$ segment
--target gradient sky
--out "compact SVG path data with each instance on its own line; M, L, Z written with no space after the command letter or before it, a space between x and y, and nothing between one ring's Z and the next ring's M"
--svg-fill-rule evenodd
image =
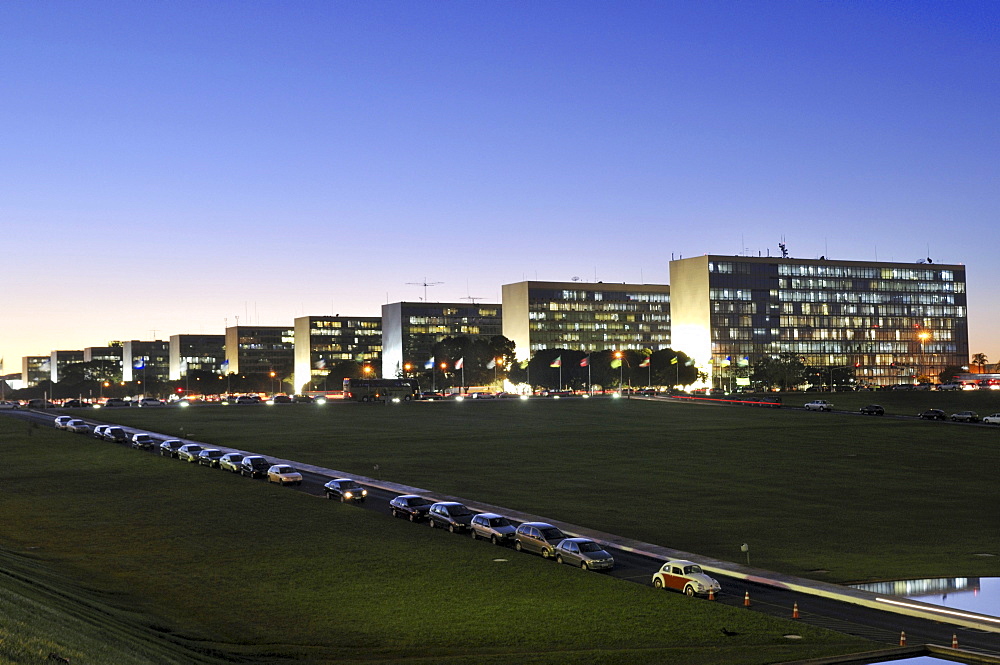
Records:
M7 371L20 371L20 356L184 333L221 333L227 322L285 325L298 315L378 315L382 303L422 298L426 279L430 300L500 299L501 284L530 279L667 283L669 258L712 254L776 254L783 239L793 257L962 263L968 266L971 351L1000 362L1000 223L1000 2L536 2L133 2L6 1L0 4L0 251L5 279L0 294L0 351Z

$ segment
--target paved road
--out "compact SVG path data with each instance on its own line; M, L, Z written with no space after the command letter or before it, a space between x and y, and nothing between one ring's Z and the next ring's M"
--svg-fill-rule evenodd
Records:
M801 622L865 638L888 645L898 645L901 632L905 631L908 645L927 644L950 646L953 636L957 636L960 649L1000 658L1000 633L981 631L857 605L840 600L796 592L739 578L715 574L724 589L713 601L742 608L748 592L751 601L748 610L785 618L792 618L793 606L797 604ZM609 548L616 561L616 568L608 574L620 579L650 586L652 575L662 563L660 559L616 548ZM379 487L368 485L368 499L358 507L390 515L388 501L399 494ZM300 491L319 497L326 497L322 486L335 475L305 471ZM50 427L54 417L53 413L18 410L3 413ZM152 433L157 444L168 437ZM159 452L155 449L135 452L155 455ZM469 537L453 535L441 530L441 537ZM422 522L414 524L412 528L427 528ZM700 598L690 602L709 602ZM580 571L580 574L601 574L596 573ZM495 547L484 542L482 547Z

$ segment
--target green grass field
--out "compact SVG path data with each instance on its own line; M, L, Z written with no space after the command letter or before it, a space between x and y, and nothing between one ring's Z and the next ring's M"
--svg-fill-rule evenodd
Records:
M350 404L131 410L104 414L126 423L402 483L524 511L723 560L741 561L740 544L749 543L754 566L836 582L939 576L986 576L1000 574L1000 555L1000 539L1000 483L995 482L1000 454L1000 429L946 423L768 409L628 400L503 401L476 403L424 403L380 406ZM917 404L896 407L886 398L884 406L908 414L924 407ZM832 400L867 402L862 394L837 395ZM923 398L928 395L881 393L876 397Z
M871 649L871 643L748 611L684 597L552 563L290 490L45 428L33 429L16 420L0 417L0 515L0 663L39 663L51 652L80 663L324 663L345 662L510 663L770 663ZM363 408L278 414L261 411L192 410L188 412L121 413L122 418L136 416L208 431L211 420L230 438L241 428L259 437L281 436L289 450L342 457L341 437L362 448L357 427L368 421L369 452L380 449L389 425L430 418L423 406L417 415ZM294 420L307 414L315 416L303 433L298 433ZM803 640L787 640L787 633L801 634ZM724 637L721 626L741 635ZM385 430L374 432L379 417Z

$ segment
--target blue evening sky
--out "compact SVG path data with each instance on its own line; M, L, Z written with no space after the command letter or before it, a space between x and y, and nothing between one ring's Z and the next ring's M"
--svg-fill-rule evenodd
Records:
M377 314L385 301L419 300L425 289L410 282L444 282L427 290L432 301L473 296L498 301L502 284L529 279L667 282L670 257L776 252L783 239L794 257L965 263L969 270L971 349L999 362L1000 58L1000 2L405 2L142 2L5 1L0 6L0 246L5 281L0 294L0 351L8 371L19 371L21 356L183 333L222 332L225 323L289 324L296 315Z

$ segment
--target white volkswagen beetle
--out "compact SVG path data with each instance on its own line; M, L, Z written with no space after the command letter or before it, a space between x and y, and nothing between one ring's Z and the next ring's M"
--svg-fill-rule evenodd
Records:
M707 575L699 565L687 560L668 560L653 576L652 580L654 587L675 589L684 593L689 596L700 595L706 595L710 593L719 593L721 589L719 582Z

